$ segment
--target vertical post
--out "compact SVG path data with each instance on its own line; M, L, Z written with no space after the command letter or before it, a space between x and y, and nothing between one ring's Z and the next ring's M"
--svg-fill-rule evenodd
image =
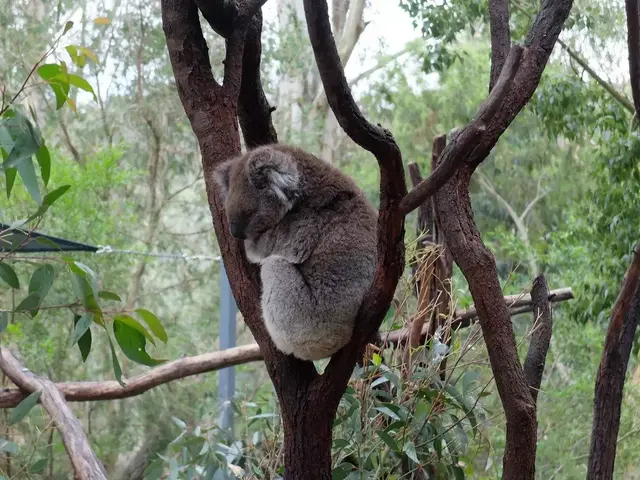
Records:
M220 260L220 331L219 338L220 350L231 348L236 346L236 314L237 308L234 299L222 260ZM219 383L220 423L222 429L228 432L231 437L233 436L233 409L230 402L232 401L235 394L235 367L232 366L219 370Z

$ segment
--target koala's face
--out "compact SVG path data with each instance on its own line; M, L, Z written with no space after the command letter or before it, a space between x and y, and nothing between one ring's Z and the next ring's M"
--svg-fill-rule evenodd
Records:
M256 237L277 225L292 207L298 197L299 177L297 166L293 158L286 153L267 147L262 147L244 156L230 160L220 165L216 171L216 178L221 190L231 234L236 238L243 239Z

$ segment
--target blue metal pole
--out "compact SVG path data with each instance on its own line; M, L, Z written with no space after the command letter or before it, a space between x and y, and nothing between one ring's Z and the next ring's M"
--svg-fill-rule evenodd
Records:
M220 350L228 349L236 346L236 316L237 308L226 273L223 262L220 260L220 333L219 338ZM233 400L235 393L235 367L227 367L219 371L219 398L221 411L220 418L220 424L221 428L233 436L233 408L230 402Z

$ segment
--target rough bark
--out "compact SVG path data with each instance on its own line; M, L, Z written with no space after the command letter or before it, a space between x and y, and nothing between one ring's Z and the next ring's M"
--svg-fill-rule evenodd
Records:
M632 262L625 275L619 295L613 308L602 354L602 358L596 377L594 404L594 414L587 476L587 480L608 480L613 479L622 400L626 372L634 338L640 317L640 245L638 243Z
M93 451L86 436L83 431L80 424L67 404L61 394L50 380L44 377L38 376L24 368L12 352L5 347L0 347L0 369L20 388L30 393L41 391L39 401L50 416L61 437L66 451L70 459L77 480L98 480L107 479L104 467Z
M257 344L250 344L221 351L183 358L163 364L137 376L126 380L126 386L122 387L117 381L89 382L62 382L55 385L67 401L90 401L119 399L139 395L155 387L169 382L231 366L262 360L262 355ZM0 390L0 408L7 408L15 406L29 394L17 388L9 388Z
M511 43L509 23L509 4L508 0L490 0L489 3L491 46L492 44L491 69L489 87L489 91L492 90L505 63L511 47Z
M629 58L630 75L632 95L636 118L640 113L640 5L638 0L625 0L627 27L627 39Z
M533 324L530 342L527 354L523 368L530 390L534 403L537 403L537 398L541 383L548 351L552 334L552 312L548 286L544 276L540 275L534 279L531 295L533 306Z
M402 202L400 208L403 213L409 213L419 206L424 200L432 195L453 176L459 166L464 164L477 165L485 159L499 138L530 99L538 85L543 71L560 32L569 14L573 2L569 0L545 0L524 43L524 47L513 45L493 89L470 123L461 130L456 140L449 143L442 154L437 168L417 187L412 190Z

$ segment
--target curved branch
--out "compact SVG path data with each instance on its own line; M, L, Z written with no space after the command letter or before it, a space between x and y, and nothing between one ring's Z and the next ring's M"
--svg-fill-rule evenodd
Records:
M640 318L640 242L636 247L632 261L625 275L620 291L613 308L602 354L601 362L596 377L592 434L587 479L612 479L615 463L617 438L619 429L623 391L626 372L634 338Z
M378 265L373 283L361 306L356 323L356 329L351 342L333 357L322 380L330 383L326 389L331 398L330 405L336 408L354 366L368 340L377 331L390 305L398 282L404 268L404 216L397 211L398 205L406 193L406 186L401 153L390 132L367 121L354 100L345 75L331 30L327 0L304 0L304 7L309 35L317 65L329 104L343 130L353 141L376 156L380 169L380 209L378 221Z
M550 292L544 274L535 278L531 294L534 308L533 311L533 327L529 347L523 368L530 390L534 403L537 403L537 398L541 383L545 365L547 354L551 339L552 333L552 314L551 303L549 299Z
M626 0L625 3L628 35L627 38L629 57L629 62L631 86L634 107L636 118L640 113L640 5L638 0Z
M437 167L428 178L410 192L403 200L400 207L402 213L407 214L415 209L450 179L461 164L477 165L485 159L500 137L530 99L537 87L546 64L571 9L572 0L545 0L536 18L523 47L513 45L493 89L472 120L445 149Z
M41 391L39 401L51 418L59 432L77 478L84 480L94 480L107 479L106 473L102 464L95 454L80 424L56 387L49 379L36 375L24 368L12 352L5 347L0 347L0 368L8 378L26 392L31 393Z
M126 381L126 386L122 387L117 381L89 382L63 382L55 385L67 401L91 401L120 399L139 395L157 386L176 380L241 364L257 361L261 361L263 357L258 344L251 344L190 357L186 357L163 364ZM0 408L6 408L15 406L29 394L19 389L5 389L0 392Z

